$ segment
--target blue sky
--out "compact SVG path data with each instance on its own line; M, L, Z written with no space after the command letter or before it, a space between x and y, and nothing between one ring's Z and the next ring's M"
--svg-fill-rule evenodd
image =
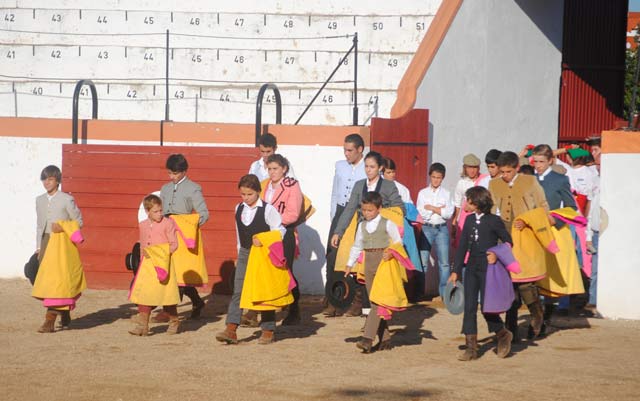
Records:
M640 0L629 0L629 11L633 11L635 12L640 11Z

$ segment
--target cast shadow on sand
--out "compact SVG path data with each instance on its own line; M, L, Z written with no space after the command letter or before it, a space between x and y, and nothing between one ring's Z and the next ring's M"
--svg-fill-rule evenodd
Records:
M425 320L432 318L438 311L437 309L423 305L414 305L402 312L393 313L392 319L388 322L391 335L391 342L393 347L398 347L416 345L421 345L424 339L435 340L439 340L433 334L431 330L423 328ZM360 336L346 338L344 342L351 343L355 343L362 337ZM373 343L377 343L377 338ZM364 318L362 322L364 325Z
M530 315L519 315L518 333L520 338L519 341L512 343L510 357L526 350L530 347L537 347L538 343L542 342L549 337L561 331L567 330L586 329L592 328L585 314L578 314L574 316L567 316L563 317L557 316L552 316L551 323L547 325L544 335L534 339L528 339ZM494 334L489 335L478 339L479 348L478 353L479 357L486 353L496 353L496 338ZM464 344L458 347L461 351L466 348ZM587 349L591 347L580 347L575 350Z
M393 400L412 400L425 399L438 396L441 392L433 389L411 389L389 388L375 388L355 386L353 387L347 387L331 389L324 399L334 399L339 398L350 399L361 399L369 401L373 401L380 400L384 401Z

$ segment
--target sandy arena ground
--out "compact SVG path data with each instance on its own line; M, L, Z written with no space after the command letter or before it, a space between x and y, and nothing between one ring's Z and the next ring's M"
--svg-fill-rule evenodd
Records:
M465 363L455 359L464 338L459 333L462 316L452 316L440 306L424 303L394 317L391 326L395 349L362 355L355 347L364 318L325 318L321 315L320 297L303 297L303 324L296 327L278 327L276 343L268 346L257 345L258 329L242 328L238 332L243 341L236 347L215 342L214 334L223 328L228 296L208 297L202 320L183 322L183 332L176 336L164 335L166 325L153 325L151 337L134 337L127 334L135 308L127 302L125 291L85 291L73 315L72 330L46 334L36 333L44 318L44 308L30 296L30 285L25 279L0 280L0 292L5 303L0 324L0 400L37 400L265 400L518 400L640 400L640 322L606 320L581 317L554 317L552 332L546 339L515 345L511 357L501 360L495 356L493 338L487 335L485 322L479 317L479 330L483 354L479 360ZM179 306L180 315L188 316L190 305ZM520 321L523 335L527 324L526 317Z

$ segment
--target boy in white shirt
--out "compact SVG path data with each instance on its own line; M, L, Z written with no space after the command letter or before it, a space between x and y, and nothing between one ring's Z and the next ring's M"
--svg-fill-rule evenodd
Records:
M266 163L268 157L276 153L277 147L277 139L273 134L267 133L260 136L258 143L259 151L260 149L261 158L251 164L248 174L252 174L257 176L260 182L261 182L269 178ZM295 178L291 164L290 163L286 176Z
M435 245L438 259L439 279L439 291L441 297L444 293L445 287L450 273L449 256L449 249L450 245L447 221L453 214L454 208L449 191L442 187L441 185L446 173L446 169L444 165L440 163L433 163L429 169L429 175L430 185L419 192L416 206L424 221L422 231L428 243L428 249L420 251L423 266L427 269L431 250Z

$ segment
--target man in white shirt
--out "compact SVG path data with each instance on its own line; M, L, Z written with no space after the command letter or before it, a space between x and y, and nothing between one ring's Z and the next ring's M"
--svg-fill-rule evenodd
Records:
M360 180L366 178L363 155L364 147L364 141L360 134L355 134L346 135L343 146L345 160L336 161L331 197L331 211L330 215L332 220L327 243L326 270L326 280L325 289L327 294L327 298L323 312L324 316L336 316L336 309L328 301L329 294L332 287L337 249L331 246L331 237L350 197L354 184Z
M439 275L439 295L443 296L450 272L449 257L449 249L450 245L447 221L453 214L454 208L449 191L441 186L443 180L446 172L445 166L440 163L433 163L429 169L429 175L430 185L419 192L416 205L417 208L424 221L422 228L423 234L428 244L428 248L420 251L421 261L426 270L428 268L429 256L435 245L437 255L437 259Z
M266 162L269 156L276 153L277 147L277 139L273 134L267 133L261 136L258 142L258 146L260 151L261 157L260 159L252 163L248 173L257 176L260 182L264 181L265 179L269 178ZM295 178L291 164L289 166L286 176Z

